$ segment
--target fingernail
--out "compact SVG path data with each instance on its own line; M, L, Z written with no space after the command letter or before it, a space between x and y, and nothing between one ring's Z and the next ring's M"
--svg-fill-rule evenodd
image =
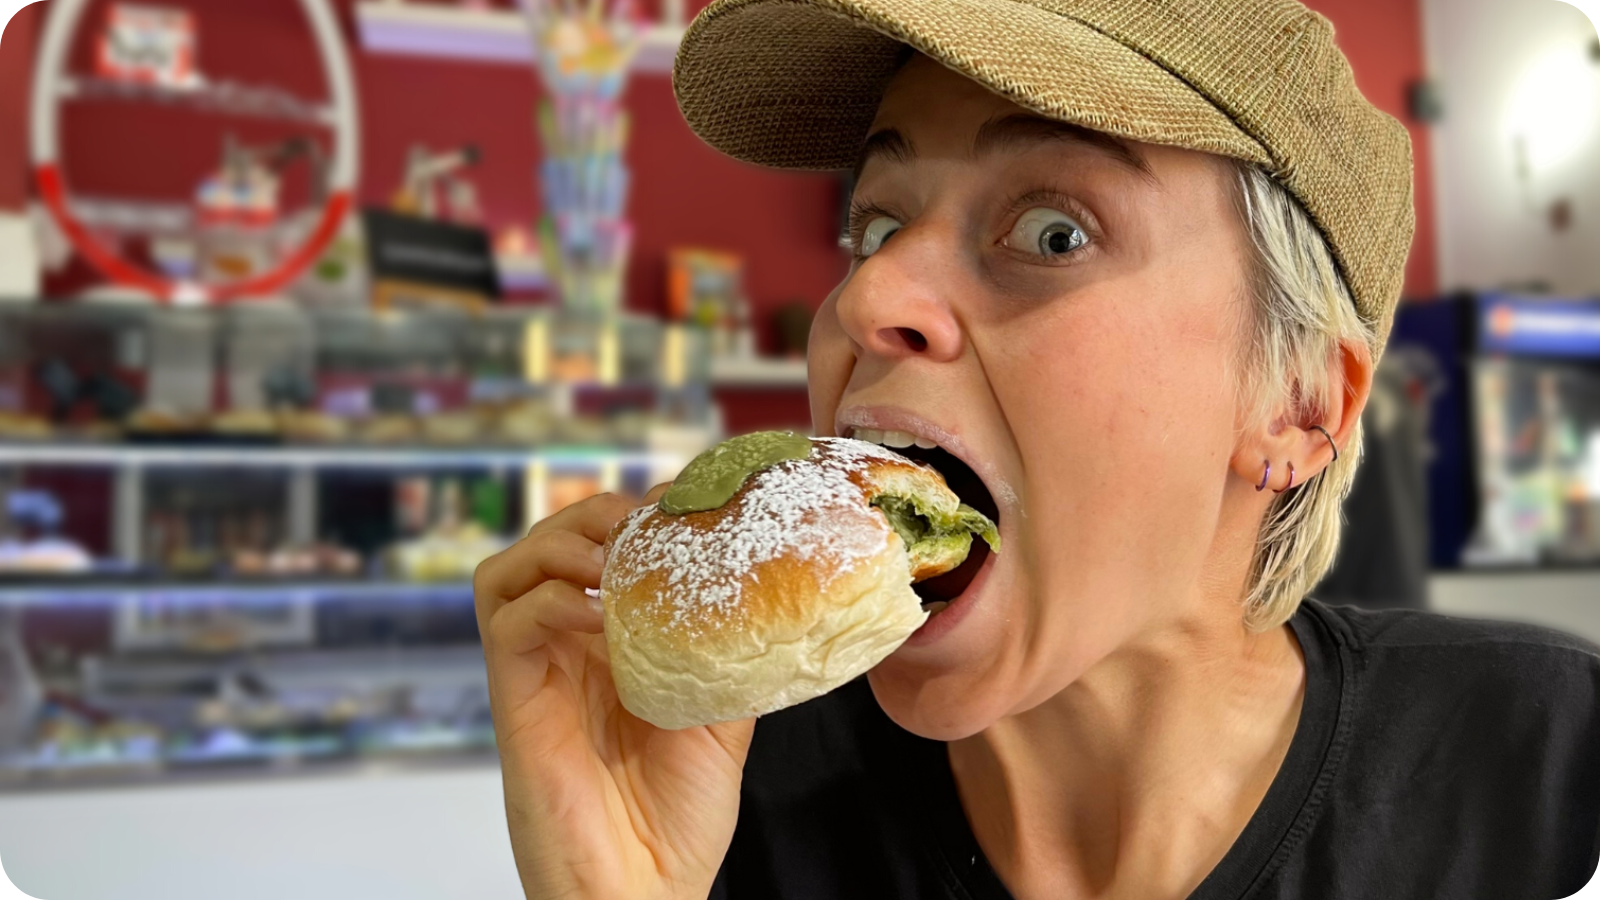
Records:
M589 608L596 613L603 614L604 609L602 599L597 591L592 593L585 591L589 594L588 599Z
M591 558L598 564L604 565L606 557L605 549L603 545L597 545L591 552Z

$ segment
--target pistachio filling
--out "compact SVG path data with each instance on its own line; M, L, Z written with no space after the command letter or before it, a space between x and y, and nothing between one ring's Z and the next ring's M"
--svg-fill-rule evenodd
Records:
M981 536L995 553L1000 552L1000 539L996 525L980 512L963 503L952 511L927 507L919 498L881 494L871 502L884 513L889 524L901 538L913 560L930 559L952 559L949 567L953 568L969 555L973 534Z

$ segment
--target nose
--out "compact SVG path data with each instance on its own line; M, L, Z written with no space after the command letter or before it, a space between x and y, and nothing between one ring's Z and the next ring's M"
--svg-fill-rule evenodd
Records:
M961 355L964 339L962 329L950 302L960 278L949 261L954 254L940 250L937 231L908 228L901 229L872 256L860 263L837 297L836 311L842 328L856 346L858 357L868 354L890 359L921 358L937 362L952 361Z

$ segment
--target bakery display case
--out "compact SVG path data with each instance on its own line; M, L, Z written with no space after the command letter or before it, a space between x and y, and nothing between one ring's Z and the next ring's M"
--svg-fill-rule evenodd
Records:
M601 490L642 494L721 436L701 335L647 318L586 319L530 306L486 310L321 310L268 302L199 309L102 303L39 303L0 307L0 670L0 789L365 764L491 758L493 745L470 581L474 568L547 514Z

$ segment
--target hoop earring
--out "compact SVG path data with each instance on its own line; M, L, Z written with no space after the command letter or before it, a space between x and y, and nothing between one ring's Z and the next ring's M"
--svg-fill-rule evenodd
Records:
M1275 494L1281 494L1293 488L1295 481L1295 469L1292 462L1288 462L1289 474L1288 484L1283 489L1274 491Z
M1269 460L1264 460L1264 464L1265 468L1261 482L1256 486L1255 490L1258 492L1262 491L1265 487L1270 476L1271 470L1271 465Z
M1333 458L1331 462L1337 462L1339 455L1338 449L1331 436L1323 426L1319 425L1313 425L1312 428L1322 433L1325 437L1330 445L1333 454Z

